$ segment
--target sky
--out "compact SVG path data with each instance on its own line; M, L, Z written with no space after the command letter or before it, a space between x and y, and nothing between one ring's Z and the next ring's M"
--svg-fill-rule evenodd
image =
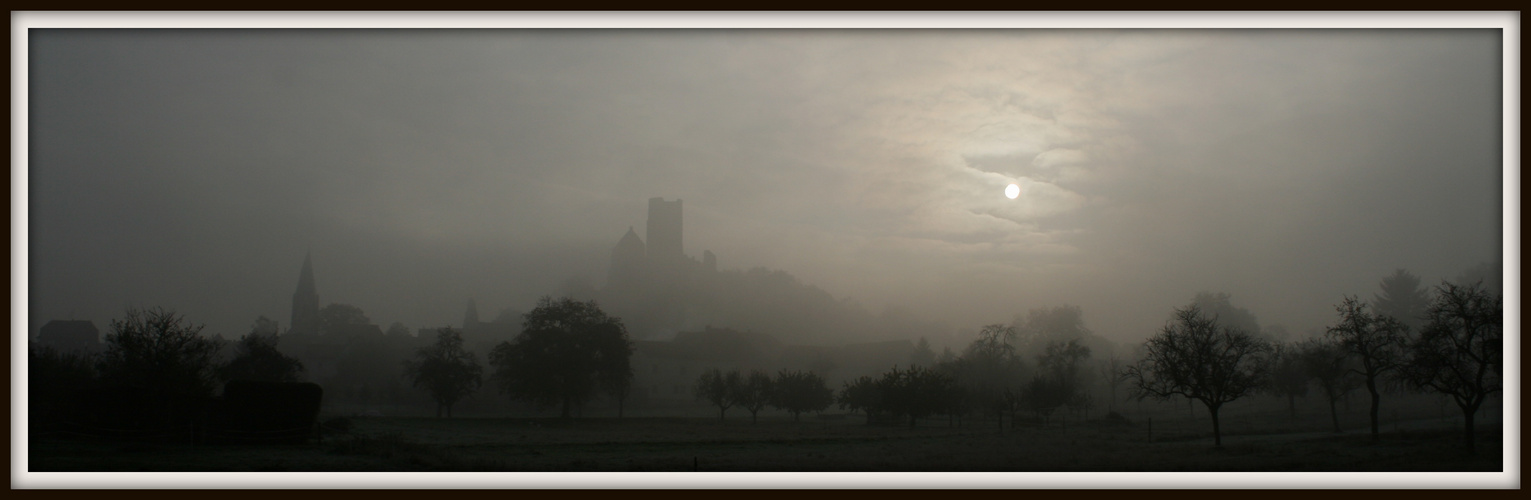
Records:
M643 235L648 198L683 199L685 254L715 253L721 269L776 268L875 312L896 306L960 329L1006 321L1033 308L1078 305L1092 331L1114 340L1139 343L1199 292L1225 292L1262 322L1302 332L1332 323L1344 294L1371 297L1383 277L1404 267L1432 284L1504 255L1502 47L1499 30L44 30L27 34L28 133L26 179L27 325L32 336L49 319L90 319L103 330L128 307L168 307L228 339L242 335L261 314L286 324L303 257L311 252L320 301L355 304L384 329L395 320L414 328L459 324L469 298L487 318L503 307L525 310L572 278L603 287L612 248L630 226ZM1012 201L1003 192L1012 182L1022 189Z

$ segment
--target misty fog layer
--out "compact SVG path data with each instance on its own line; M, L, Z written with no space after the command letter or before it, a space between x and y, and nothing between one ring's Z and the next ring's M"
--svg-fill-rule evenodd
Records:
M1372 295L1382 277L1404 267L1432 285L1502 256L1501 47L1499 30L857 30L32 30L28 36L28 301L30 334L50 319L85 319L103 327L130 305L171 307L228 339L243 334L256 317L287 318L301 263L310 253L320 301L356 305L377 323L426 328L458 323L469 298L485 313L530 309L537 297L605 286L613 250L630 227L643 236L649 198L684 199L684 254L699 260L709 250L721 271L776 270L877 317L917 317L956 331L1006 321L1035 308L1076 305L1092 331L1115 341L1138 342L1201 292L1225 293L1264 324L1302 333L1331 323L1342 294ZM1022 190L1014 201L1002 194L1012 182Z

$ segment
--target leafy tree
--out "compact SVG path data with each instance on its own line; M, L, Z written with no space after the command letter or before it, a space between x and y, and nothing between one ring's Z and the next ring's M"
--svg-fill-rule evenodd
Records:
M742 382L742 375L736 370L725 373L719 369L713 368L702 372L695 384L693 392L697 399L707 401L720 409L720 422L726 418L726 410L736 404L737 388Z
M800 419L800 414L807 411L823 411L834 401L833 392L827 385L823 378L811 372L793 371L781 371L773 382L774 388L772 393L771 406L793 413L795 421Z
M404 360L405 375L417 387L425 384L437 404L437 418L441 417L443 408L448 419L453 405L482 385L482 369L473 354L464 348L460 332L447 327L438 330L437 339L431 346L422 347L418 349L413 360Z
M840 408L854 412L859 411L865 412L868 426L873 423L874 415L878 412L883 411L884 407L882 400L883 392L879 389L877 380L867 376L860 376L852 382L845 382L836 400Z
M1220 324L1257 336L1261 334L1262 330L1255 315L1249 310L1235 306L1231 302L1231 295L1224 292L1213 293L1209 292L1201 292L1196 295L1193 301L1208 317L1215 318Z
M218 377L226 381L237 380L248 380L274 382L297 382L304 369L303 364L298 359L284 355L277 348L280 338L276 333L276 324L262 316L253 324L251 332L241 337L235 345L235 356L229 362L217 368Z
M1503 355L1502 298L1486 290L1481 284L1461 285L1444 282L1436 288L1436 298L1427 309L1427 324L1418 339L1411 344L1404 372L1406 379L1416 387L1427 388L1451 396L1464 414L1466 448L1470 454L1475 452L1474 418L1478 410L1489 395L1502 389Z
M1379 385L1390 374L1400 367L1403 361L1405 345L1407 341L1407 327L1396 319L1385 315L1377 315L1367 311L1367 304L1347 295L1336 308L1341 318L1338 324L1328 328L1328 336L1337 342L1348 353L1357 359L1358 363L1353 370L1364 378L1364 383L1370 395L1369 415L1373 440L1379 439L1380 428L1379 421L1380 396Z
M1286 398L1288 403L1290 416L1294 421L1297 417L1295 398L1307 395L1310 377L1301 355L1299 348L1293 344L1277 344L1274 349L1272 359L1271 375L1265 388L1269 393Z
M1391 317L1408 327L1412 331L1417 331L1430 299L1426 289L1422 287L1420 278L1401 268L1380 282L1381 292L1374 295L1372 305L1377 314Z
M1334 432L1341 432L1336 403L1352 390L1358 386L1360 382L1353 369L1354 362L1341 345L1330 339L1310 338L1299 344L1297 355L1307 376L1316 381L1323 391L1330 410Z
M269 318L264 315L262 315L257 318L252 326L251 332L261 334L259 335L274 336L280 334L278 322Z
M1028 350L1028 354L1036 353L1041 348L1050 343L1065 343L1069 341L1082 341L1094 335L1084 324L1083 313L1081 307L1070 305L1057 306L1057 307L1033 309L1029 311L1023 327L1018 328L1018 332L1026 336L1032 348Z
M774 382L768 373L758 370L753 370L745 377L741 378L738 386L732 388L734 401L743 408L751 412L752 424L757 421L758 412L770 403L773 394Z
M183 316L164 308L142 309L129 308L122 319L114 319L111 325L113 332L106 336L107 349L103 356L102 376L106 380L146 390L157 407L148 411L162 410L161 418L174 420L189 419L191 410L199 404L197 400L211 396L214 388L216 355L220 347L216 342L199 334L205 326L187 323Z
M359 307L350 304L332 303L320 309L319 314L320 330L327 334L340 334L348 331L348 327L371 324L371 321Z
M543 297L532 311L525 314L522 333L511 341L501 343L490 353L490 361L496 368L495 378L499 380L503 391L513 397L545 406L561 405L561 417L568 418L576 405L580 406L599 391L620 399L632 377L630 360L633 347L622 320L607 315L594 301L579 301L568 297L557 299Z
M1130 380L1135 382L1137 397L1168 399L1179 396L1203 402L1211 416L1216 446L1221 446L1218 412L1222 405L1235 400L1260 387L1267 376L1268 365L1264 358L1272 349L1269 343L1240 329L1221 325L1216 317L1209 317L1194 303L1185 308L1175 310L1174 319L1157 334L1146 341L1143 348L1146 357L1126 369Z
M400 322L393 322L385 332L386 336L392 339L408 339L413 337L408 327Z
M911 366L906 370L899 370L896 365L873 386L880 392L878 399L886 410L893 414L908 416L911 427L917 426L917 419L945 410L949 407L950 392L955 389L955 382L945 375L934 370L919 366Z

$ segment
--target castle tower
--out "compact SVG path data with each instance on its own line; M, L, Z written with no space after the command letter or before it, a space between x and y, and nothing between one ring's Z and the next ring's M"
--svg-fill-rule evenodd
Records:
M656 272L665 273L674 270L685 260L682 243L682 200L678 199L672 202L667 202L661 196L649 199L648 217L646 229L647 257L651 264L657 267Z
M293 297L292 316L288 333L296 333L317 334L319 329L319 299L314 281L310 254L306 255L300 272L299 283Z
M644 243L630 225L629 231L620 240L612 252L611 263L608 273L607 288L627 292L639 289L642 285L645 268L646 252Z
M479 315L477 309L475 300L470 298L467 305L462 326L462 330L465 331L476 328L480 324Z

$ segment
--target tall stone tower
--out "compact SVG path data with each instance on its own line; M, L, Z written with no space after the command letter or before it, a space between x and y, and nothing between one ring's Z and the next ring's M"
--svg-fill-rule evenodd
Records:
M306 255L300 272L299 283L293 297L292 315L290 325L289 333L296 333L317 334L319 329L319 299L314 280L310 254Z
M654 197L649 200L648 216L646 229L647 255L649 261L661 273L672 271L685 260L682 243L682 200L678 199L672 202L667 202L661 197Z
M467 305L462 326L462 331L466 331L470 329L475 329L479 326L480 322L479 316L475 300L470 298Z

